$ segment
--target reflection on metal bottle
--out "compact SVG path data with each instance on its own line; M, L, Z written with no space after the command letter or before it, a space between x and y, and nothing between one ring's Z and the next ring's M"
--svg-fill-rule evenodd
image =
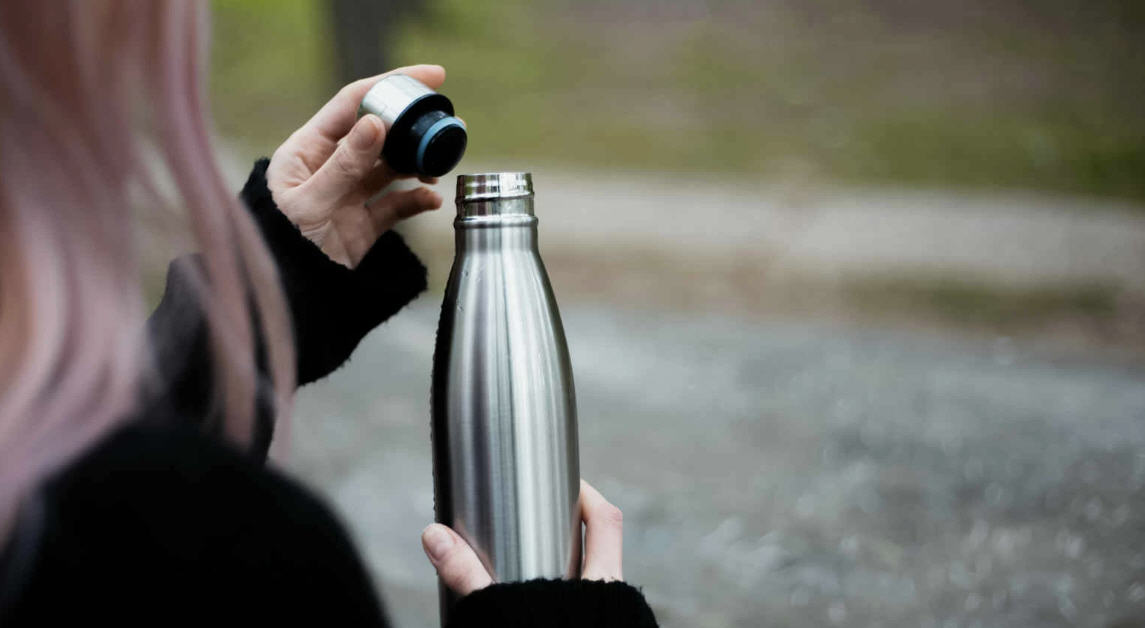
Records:
M577 423L572 373L567 346L555 299L538 250L532 179L528 173L459 175L457 183L456 253L441 312L433 365L432 414L436 520L458 531L474 548L496 581L515 581L535 578L576 577L580 569L579 474ZM454 599L442 589L442 625Z

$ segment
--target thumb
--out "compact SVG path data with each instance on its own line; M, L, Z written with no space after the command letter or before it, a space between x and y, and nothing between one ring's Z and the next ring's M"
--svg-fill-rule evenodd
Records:
M335 151L305 185L309 188L316 201L339 199L360 186L363 179L372 171L378 160L385 138L385 128L380 118L372 114L365 115L354 125L344 141L340 142Z
M455 532L446 526L435 523L427 527L422 534L423 548L444 584L458 595L463 596L492 584L492 579L471 547Z

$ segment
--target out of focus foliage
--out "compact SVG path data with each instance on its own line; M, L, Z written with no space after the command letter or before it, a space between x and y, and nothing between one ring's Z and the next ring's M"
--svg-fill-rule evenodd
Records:
M482 161L522 166L541 161L591 167L896 184L1040 189L1145 199L1145 5L1131 0L983 0L900 2L895 0L726 2L564 0L481 2L466 0L429 0L402 24L392 41L379 42L398 63L433 62L448 66L447 92L471 127L470 155ZM212 85L221 132L256 151L267 152L335 90L326 4L316 0L215 0L215 34Z

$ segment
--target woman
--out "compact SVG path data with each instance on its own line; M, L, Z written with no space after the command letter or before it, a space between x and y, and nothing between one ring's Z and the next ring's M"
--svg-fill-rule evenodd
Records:
M275 426L287 420L293 387L321 378L342 364L365 333L396 312L425 288L425 269L391 228L400 220L439 206L442 200L426 187L366 201L396 178L377 158L386 133L376 116L355 121L355 106L377 76L348 85L252 172L238 203L223 184L210 153L201 90L202 4L173 0L110 0L62 3L18 0L0 3L0 541L0 625L56 625L71 620L133 624L273 622L385 626L385 616L357 552L328 507L299 484L264 464ZM472 550L455 532L435 523L425 530L422 544L444 583L461 595L453 625L652 626L656 623L638 591L620 581L620 512L583 484L581 508L587 531L583 580L493 584ZM149 127L202 253L172 263L161 303L145 323L132 241L131 208L141 198L160 204L137 147ZM445 78L438 65L400 69L436 88Z

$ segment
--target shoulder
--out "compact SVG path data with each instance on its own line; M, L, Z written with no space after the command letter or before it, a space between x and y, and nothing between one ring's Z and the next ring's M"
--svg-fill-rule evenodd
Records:
M136 424L120 429L44 485L35 497L39 510L36 550L15 608L37 622L69 609L63 599L110 617L134 616L155 618L150 612L190 614L205 620L221 617L258 620L345 617L354 623L377 624L382 615L367 574L343 528L328 508L305 488L234 449L186 427Z

